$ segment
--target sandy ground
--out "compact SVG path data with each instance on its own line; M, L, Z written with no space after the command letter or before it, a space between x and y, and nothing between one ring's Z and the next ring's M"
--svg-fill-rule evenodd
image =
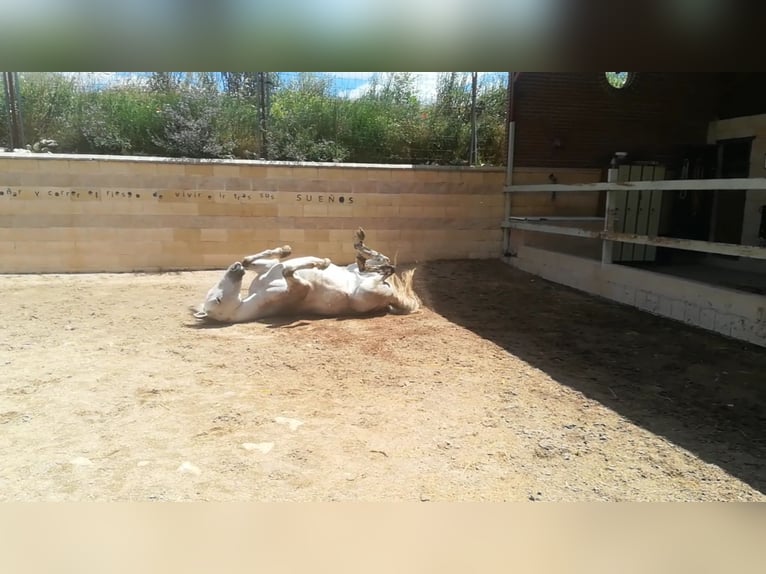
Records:
M522 273L493 260L425 263L417 268L416 287L427 306L419 315L342 319L301 319L210 328L198 328L187 312L219 277L219 271L155 275L0 276L4 307L0 322L0 500L116 500L307 501L352 500L454 501L461 500L513 501L766 500L766 351L601 301Z

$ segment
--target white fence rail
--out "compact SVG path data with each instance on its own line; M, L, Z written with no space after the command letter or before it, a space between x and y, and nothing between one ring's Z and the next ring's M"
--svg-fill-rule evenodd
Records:
M672 191L697 190L735 190L766 189L766 178L729 178L727 179L695 179L673 180L639 181L610 182L577 184L530 184L505 186L503 190L510 193L519 192L559 192L588 191L597 192L604 191L649 190Z
M577 237L603 240L602 263L612 263L612 246L614 242L657 247L663 247L691 251L766 260L766 247L744 245L630 233L622 233L615 230L619 209L614 206L613 192L639 193L643 191L660 191L677 192L691 190L711 190L723 192L730 190L766 190L766 178L738 178L734 179L701 179L615 182L583 184L558 184L512 185L504 186L505 193L607 192L605 217L513 217L510 211L511 201L506 202L506 218L502 226L507 232L514 229ZM578 221L603 222L603 230L596 230L573 226L553 225L553 221Z

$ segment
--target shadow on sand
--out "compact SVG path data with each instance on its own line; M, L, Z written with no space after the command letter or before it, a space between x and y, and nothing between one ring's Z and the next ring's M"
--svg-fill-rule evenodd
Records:
M360 315L355 315L332 317L327 317L311 315L285 316L280 316L270 317L251 322L252 323L265 326L270 329L293 329L307 326L315 322L320 321L326 322L329 321L340 322L350 320L356 320L368 318L380 317L388 314L384 311ZM227 323L210 320L199 320L191 318L184 326L193 329L220 329L230 327L235 323Z
M472 331L546 373L555 380L599 402L647 430L666 439L730 473L761 492L766 492L766 349L730 339L559 286L510 267L499 261L437 261L419 265L414 286L426 305L449 320Z

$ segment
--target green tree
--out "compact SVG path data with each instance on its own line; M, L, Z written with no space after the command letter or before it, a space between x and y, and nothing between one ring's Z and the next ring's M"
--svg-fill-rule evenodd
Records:
M29 143L43 139L55 139L59 144L59 151L76 151L81 138L76 119L79 101L79 91L76 81L73 77L54 73L25 73L20 76L19 88L22 118L26 139Z
M258 72L221 72L222 81L224 87L224 91L228 94L244 97L256 97L258 93Z
M470 136L470 93L468 76L463 73L452 72L438 75L436 97L427 114L423 136L421 161L430 161L442 164L467 164L469 156Z
M346 147L351 150L350 160L356 162L400 163L413 161L413 144L418 140L421 105L417 99L413 76L409 73L392 73L372 77L366 92L357 99L346 104L343 108L339 137Z
M342 162L348 157L348 150L336 141L337 115L339 100L331 94L331 85L328 79L309 73L300 73L291 83L276 90L273 95L270 111L268 133L268 151L270 159L305 161L325 161Z
M170 93L178 90L181 84L181 73L175 72L152 72L148 81L148 86L151 91L162 93Z
M477 100L477 131L480 163L494 165L503 165L507 160L504 154L506 147L506 141L507 89L504 82L497 78L490 78L481 82Z

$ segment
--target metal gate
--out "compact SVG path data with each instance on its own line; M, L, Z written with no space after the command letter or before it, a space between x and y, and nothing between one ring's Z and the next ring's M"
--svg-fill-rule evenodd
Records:
M662 190L642 190L638 191L610 191L609 205L615 206L615 231L621 233L654 236L658 235L663 194ZM665 179L665 166L653 164L623 164L618 167L617 181L621 182L630 181L652 181ZM656 246L621 243L614 243L611 261L618 262L643 261L654 261L656 257Z

